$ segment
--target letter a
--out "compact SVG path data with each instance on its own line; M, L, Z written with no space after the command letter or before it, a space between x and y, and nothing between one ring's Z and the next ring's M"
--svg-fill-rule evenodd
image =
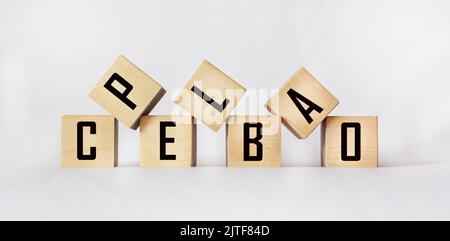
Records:
M324 110L322 108L310 100L299 93L292 89L290 89L287 93L309 124L310 124L314 121L310 115L312 112L314 110L320 113ZM305 110L305 108L303 107L301 102L306 103L308 107L309 108Z

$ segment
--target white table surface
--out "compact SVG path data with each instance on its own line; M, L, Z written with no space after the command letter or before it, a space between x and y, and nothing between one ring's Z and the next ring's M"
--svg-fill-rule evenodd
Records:
M0 169L0 219L43 219L47 220L68 219L108 220L112 219L165 220L336 220L425 219L450 219L450 165L430 165L425 166L394 167L373 169L328 169L316 167L306 167L271 169L233 169L208 167L185 169L143 169L135 167L124 167L113 169L62 169L58 168L46 169L33 168L27 169Z

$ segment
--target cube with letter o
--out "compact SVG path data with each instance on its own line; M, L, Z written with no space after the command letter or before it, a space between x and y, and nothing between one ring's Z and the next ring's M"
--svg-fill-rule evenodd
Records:
M322 122L321 137L322 166L327 167L362 167L367 168L371 167L375 168L378 167L378 116L329 116Z

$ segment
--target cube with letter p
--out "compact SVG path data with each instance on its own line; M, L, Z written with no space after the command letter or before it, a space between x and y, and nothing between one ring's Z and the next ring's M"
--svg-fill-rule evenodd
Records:
M106 72L97 85L91 92L89 96L96 102L129 128L137 129L139 125L139 118L143 115L147 115L159 101L166 92L158 83L123 56L119 56L111 68Z

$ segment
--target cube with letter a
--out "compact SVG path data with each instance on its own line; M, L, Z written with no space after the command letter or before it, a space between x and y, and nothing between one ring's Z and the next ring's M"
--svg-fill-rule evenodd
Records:
M117 159L118 149L117 147L118 139L117 120L112 116L101 116L80 115L76 116L62 116L61 139L61 163L62 167L113 167L117 166Z
M280 129L281 121L279 116L231 116L227 121L226 137L227 135L227 163L228 167L281 167L281 133Z
M175 103L188 112L198 120L202 122L214 131L218 131L226 120L231 112L235 107L240 99L246 91L244 87L216 67L207 61L205 60L198 68L190 80L185 86L180 95L176 98Z
M294 74L266 104L266 108L273 114L281 116L283 124L296 136L299 138L307 138L310 134L337 105L338 105L339 101L316 79L305 69L301 68L298 72Z
M123 56L119 56L113 65L104 75L96 86L91 92L89 96L96 102L129 128L137 129L139 125L139 120L142 115L147 115L159 101L166 92L159 84L130 61Z
M373 167L378 167L378 118L375 116L329 116L322 122L321 137L322 166L327 167L362 167L366 168Z

